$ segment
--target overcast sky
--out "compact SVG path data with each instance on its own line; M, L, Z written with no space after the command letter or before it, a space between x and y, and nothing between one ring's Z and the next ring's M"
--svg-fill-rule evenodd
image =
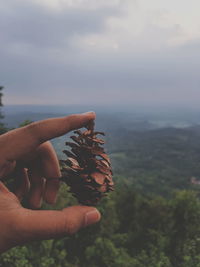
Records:
M4 95L4 104L86 104L91 103L99 105L174 105L190 107L199 106L200 95L200 0L192 0L80 0L0 0L0 84L5 86Z

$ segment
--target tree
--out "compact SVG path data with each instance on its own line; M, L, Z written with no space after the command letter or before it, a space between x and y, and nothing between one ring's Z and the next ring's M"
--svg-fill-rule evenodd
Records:
M2 103L2 99L3 93L1 91L2 91L4 87L2 86L0 86L0 103L0 107L4 105ZM0 119L4 118L3 117L3 116L0 111Z
M4 118L4 117L1 111L1 107L3 106L2 102L2 98L3 94L2 91L4 87L2 86L0 86L0 120ZM0 134L2 134L6 132L7 130L4 125L4 123L0 122Z

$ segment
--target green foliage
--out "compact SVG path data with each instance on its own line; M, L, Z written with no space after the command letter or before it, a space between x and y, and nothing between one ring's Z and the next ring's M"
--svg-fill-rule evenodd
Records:
M12 249L6 253L2 254L0 264L0 266L5 267L15 266L16 267L32 267L32 264L29 263L29 249L26 247L21 247L20 249L18 248L14 248Z
M102 267L100 266L111 267L131 267L135 265L136 261L132 258L130 256L126 251L124 248L117 248L112 241L106 238L102 238L100 237L95 240L95 241L93 245L87 248L85 252L86 258L88 261L89 266L97 266Z
M2 98L3 94L1 91L2 91L4 87L2 86L0 86L0 106L3 106L2 102Z
M23 127L27 125L28 125L33 122L33 121L26 119L28 120L26 120L19 125L19 127Z
M141 192L147 194L151 193L161 195L167 197L171 197L171 193L175 190L192 189L196 187L190 183L191 176L200 179L199 149L200 145L200 126L196 126L183 129L167 128L144 131L123 130L119 132L111 132L108 147L114 168L114 172L117 176L128 181L129 185Z
M200 267L200 201L196 192L190 191L179 191L175 193L172 199L167 199L155 196L149 197L137 193L125 185L118 189L107 198L105 198L99 208L103 214L101 222L96 225L82 230L74 236L58 240L51 240L32 243L27 246L14 248L0 256L0 266L18 267L25 266L30 267L34 266L43 267L49 266L68 267L171 267ZM66 188L62 187L60 193L58 201L59 209L69 204L74 204L74 201L70 194L65 193Z

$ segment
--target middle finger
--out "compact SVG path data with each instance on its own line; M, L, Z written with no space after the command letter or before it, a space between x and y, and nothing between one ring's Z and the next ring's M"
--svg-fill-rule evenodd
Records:
M50 142L46 142L39 146L32 156L32 160L29 163L29 176L31 184L30 196L30 200L31 206L35 206L39 207L42 202L42 197L48 204L54 204L56 200L58 189L59 191L59 180L55 179L47 179L50 178L59 178L61 175L60 171L59 162L56 154L53 147Z

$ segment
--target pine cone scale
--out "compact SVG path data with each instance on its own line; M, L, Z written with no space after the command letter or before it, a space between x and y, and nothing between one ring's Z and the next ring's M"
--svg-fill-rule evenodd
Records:
M62 160L62 175L65 182L70 186L70 190L80 203L87 205L95 205L107 192L112 191L114 184L112 180L112 172L110 160L103 147L101 146L105 144L105 141L97 137L97 135L106 135L102 132L94 132L94 122L89 125L85 127L88 129L84 131L77 130L73 133L79 136L72 135L71 138L74 142L66 142L66 145L70 147L71 151L65 150L63 151L68 158L66 160Z

